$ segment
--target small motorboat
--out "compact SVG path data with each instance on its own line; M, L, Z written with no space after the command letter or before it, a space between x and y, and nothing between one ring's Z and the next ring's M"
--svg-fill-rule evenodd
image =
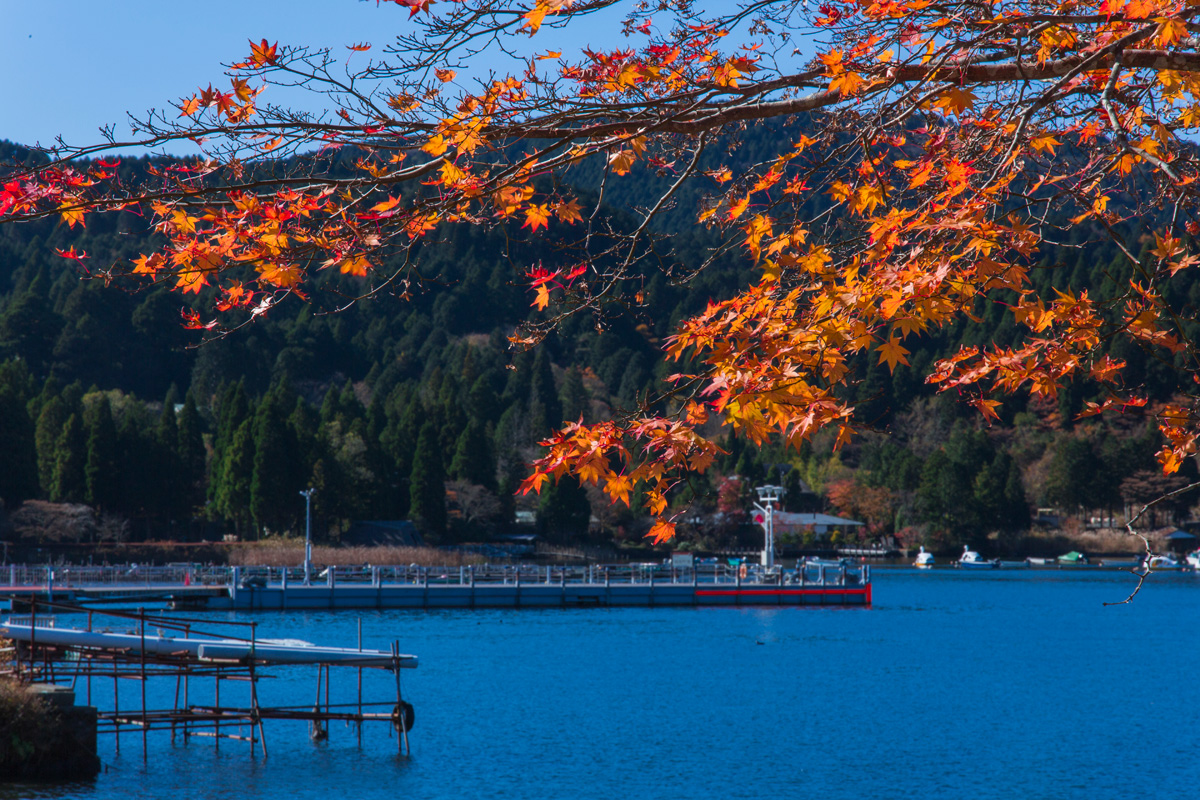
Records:
M1071 551L1056 558L1056 562L1060 565L1075 565L1073 566L1086 565L1089 563L1088 557L1079 551Z
M999 567L999 563L998 559L986 560L976 551L970 550L968 545L964 545L964 551L958 562L959 568L986 569L994 569Z
M1170 555L1159 555L1155 554L1150 556L1146 562L1147 566L1152 570L1181 569L1184 565Z
M914 567L921 569L929 569L933 567L935 563L935 560L933 554L926 551L923 546L921 546L914 562Z
M1194 570L1200 571L1200 549L1198 549L1189 553L1185 556L1185 562L1186 566Z

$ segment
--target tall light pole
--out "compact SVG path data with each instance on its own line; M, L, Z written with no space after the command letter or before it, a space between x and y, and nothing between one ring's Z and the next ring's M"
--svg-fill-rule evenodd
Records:
M311 499L316 489L311 487L306 490L300 491L299 494L305 498L306 502L305 556L304 559L304 584L309 586L311 574L311 557L312 553L311 544Z
M753 506L762 513L754 518L763 526L765 538L761 561L763 567L770 568L774 566L774 548L773 515L775 506L787 492L783 486L766 485L755 488L760 501Z

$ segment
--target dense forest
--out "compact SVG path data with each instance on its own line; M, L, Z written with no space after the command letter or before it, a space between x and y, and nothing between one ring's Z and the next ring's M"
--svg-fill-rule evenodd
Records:
M575 314L531 352L510 347L513 325L533 314L524 268L548 254L505 231L454 227L433 234L417 255L423 282L350 303L363 289L352 276L323 276L307 302L292 297L236 331L210 341L181 323L189 300L162 287L108 284L105 266L129 261L155 245L142 217L126 212L90 218L85 229L49 221L0 227L0 496L9 512L30 499L91 505L104 521L99 535L113 538L191 540L231 535L252 540L303 528L302 488L313 487L314 531L319 540L335 541L354 519L412 519L431 543L478 541L513 529L519 511L532 512L539 533L558 540L637 543L648 524L639 514L568 478L534 496L513 495L540 440L565 420L606 418L651 399L670 368L660 346L680 319L753 279L748 260L730 253L683 282L650 267L637 288L642 303L598 318ZM1055 507L1066 515L1111 517L1187 482L1196 469L1165 479L1156 467L1157 433L1147 416L1077 418L1097 387L1073 383L1053 404L1014 398L990 428L954 396L936 395L923 379L933 361L963 345L1014 344L1023 335L1001 297L978 301L977 321L924 336L905 367L860 360L844 390L856 403L864 434L838 453L823 436L796 452L726 440L726 453L710 472L677 490L681 544L716 549L749 537L743 514L753 487L765 481L784 483L791 510L827 510L866 521L861 537L950 550L966 543L994 550L1031 525L1037 507ZM1036 282L1105 299L1116 298L1128 284L1132 266L1095 231L1079 225L1075 238L1039 252ZM700 263L716 244L705 229L688 223L699 196L683 192L660 222L665 262ZM1182 371L1123 344L1111 354L1130 363L1129 378L1159 404L1174 395ZM1177 308L1200 304L1200 284L1184 271L1169 286ZM734 151L750 161L769 130L743 132ZM609 196L617 223L636 193L626 185L624 195ZM120 169L145 170L155 162L134 159ZM1185 514L1190 501L1183 497L1168 513ZM581 190L595 177L579 174Z

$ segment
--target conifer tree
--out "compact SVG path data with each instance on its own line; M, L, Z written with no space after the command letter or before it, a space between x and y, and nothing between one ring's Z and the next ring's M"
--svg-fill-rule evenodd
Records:
M587 533L591 512L586 492L574 476L564 476L551 486L545 487L539 496L537 519L539 530L545 536L560 539L580 538Z
M98 508L112 510L119 506L121 481L118 469L118 438L110 402L106 393L100 393L84 410L84 424L86 432L85 494L86 502Z
M203 421L197 407L194 393L190 389L185 395L183 405L178 417L178 441L177 448L180 477L178 485L185 487L186 495L185 511L189 514L203 503L206 453L203 436Z
M80 415L71 413L58 436L55 446L55 466L50 498L52 502L84 503L87 495L87 484L85 474L85 465L87 461L87 442Z
M37 457L34 426L27 412L25 399L17 371L7 364L0 372L0 498L9 509L13 508L26 499L34 497L38 494L37 471Z
M424 534L433 537L435 541L445 532L446 522L445 491L445 471L438 441L438 429L430 420L421 427L415 449L409 483L410 489L410 517Z
M54 480L55 465L57 457L56 445L67 419L71 413L66 404L60 397L54 396L42 406L35 428L35 442L37 453L37 474L42 496L49 497Z
M288 407L281 382L267 394L259 405L254 418L254 465L251 486L251 512L260 534L265 527L277 532L284 530L297 518L296 494L302 487L303 478L297 477L298 463L295 438L286 420Z
M453 458L449 470L449 475L453 478L484 486L492 490L496 490L496 465L490 442L486 437L484 428L480 421L473 419L468 423L457 440Z

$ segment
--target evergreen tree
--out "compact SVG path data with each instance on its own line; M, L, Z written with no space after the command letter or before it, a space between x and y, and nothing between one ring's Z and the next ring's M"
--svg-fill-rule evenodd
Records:
M1082 438L1064 433L1056 439L1043 490L1045 499L1050 504L1072 511L1102 505L1104 499L1095 492L1098 461L1089 442Z
M0 370L0 498L9 509L14 508L26 499L38 496L38 476L34 426L28 414L19 376L14 364L9 364Z
M445 472L440 448L438 444L438 429L430 420L421 427L414 454L409 482L410 490L410 516L424 534L436 540L444 534L446 525L445 487Z
M250 510L260 534L264 528L279 532L286 530L294 524L297 516L296 494L303 488L301 474L307 476L309 470L299 463L294 435L287 423L288 409L286 393L281 382L260 402L254 418L254 464L250 498Z
M484 486L492 490L496 490L496 466L490 443L487 438L483 427L479 420L472 420L459 436L448 474L453 478Z
M47 297L48 283L43 270L39 270L33 282L18 296L10 301L0 318L0 357L17 357L24 361L36 375L45 375L52 360L55 344L64 326L64 319L52 309Z
M534 361L530 384L530 397L529 412L531 423L536 435L543 435L559 427L563 419L562 408L555 385L553 373L547 351L544 347L539 349Z
M87 495L87 484L85 474L85 465L87 461L87 441L85 437L84 427L79 415L73 413L68 418L59 434L55 447L56 454L54 475L50 495L51 502L84 503Z
M217 405L217 423L213 446L214 453L207 490L207 497L213 502L225 492L224 486L227 479L224 473L225 467L229 463L226 455L228 448L232 445L233 437L250 415L250 408L245 389L244 381L239 381L235 384L228 384L222 389ZM215 503L216 508L222 509L221 503ZM224 515L223 509L217 512Z
M217 486L213 504L218 514L233 523L236 534L242 535L251 521L251 489L254 473L255 454L254 445L254 421L246 418L233 434L229 444L222 452L221 483Z
M587 533L591 514L586 492L574 476L566 475L557 481L544 487L539 497L537 518L539 530L544 536L561 540L584 537Z
M582 379L582 375L577 366L573 365L566 370L560 392L563 420L574 422L583 418L585 422L589 421L590 397Z
M64 401L57 396L52 398L43 406L37 420L35 431L35 441L37 453L37 474L42 496L47 497L51 496L55 473L55 466L57 459L57 442L71 412Z
M90 404L85 404L84 423L86 433L85 494L86 502L94 507L111 510L119 507L121 483L118 467L118 438L108 395L100 392Z
M185 488L185 512L190 516L196 508L202 505L204 496L204 483L206 455L203 436L203 421L197 407L194 393L189 390L186 394L178 418L177 461L181 479L176 484Z

